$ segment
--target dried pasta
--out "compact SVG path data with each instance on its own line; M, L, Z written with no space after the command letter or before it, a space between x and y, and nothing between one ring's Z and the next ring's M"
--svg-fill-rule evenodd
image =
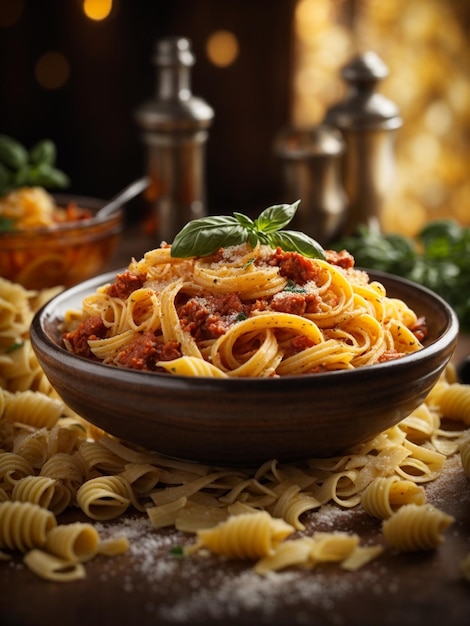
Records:
M82 579L86 576L86 572L82 563L66 560L39 549L32 549L24 557L24 562L29 568L33 572L43 579L56 582L71 582Z
M189 553L202 548L207 548L217 554L240 559L258 559L273 554L277 545L288 536L294 532L294 528L283 520L278 518L272 518L265 510L260 512L243 514L232 517L213 528L200 530L197 534L197 543L187 549Z
M100 541L99 533L92 524L79 522L75 523L58 525L47 533L45 547L48 552L70 562L86 562L93 558L98 552Z
M386 519L392 516L395 511L401 506L411 503L422 505L426 502L426 493L423 487L409 480L402 480L396 475L375 478L361 494L361 503L364 509L369 515L382 519Z
M26 552L30 549L35 548L41 548L45 545L46 541L47 532L56 526L57 522L54 514L50 511L30 502L17 502L7 501L0 504L0 549L18 550L22 552Z
M306 258L296 252L284 252L261 245L252 248L247 244L223 248L214 256L182 259L172 257L169 245L150 251L139 261L132 261L125 272L118 274L114 283L102 286L84 299L80 310L67 312L63 325L64 346L70 351L115 366L156 371L185 376L227 377L259 377L282 376L361 367L408 354L422 348L417 331L423 322L402 300L388 297L382 284L369 280L367 274L353 268L354 260L348 254L339 260L336 253L327 253L328 260Z
M470 437L466 437L463 441L460 447L460 453L461 463L464 471L466 475L470 478Z
M118 516L125 512L131 504L128 485L120 476L100 476L86 481L79 489L77 493L77 504L86 514L90 518L96 520L107 520Z
M62 513L69 505L71 501L71 494L61 483L52 478L44 476L27 476L17 481L12 492L12 500L16 500L24 502L31 502L50 510L56 515Z
M382 529L384 537L389 546L400 551L410 551L429 550L437 548L443 540L443 533L454 521L453 517L428 504L420 506L415 504L407 504L402 507L390 517L383 522Z
M89 425L63 405L46 385L40 390L42 374L38 375L28 353L27 320L31 319L32 305L43 297L0 279L0 508L0 548L7 559L13 552L25 552L25 561L38 575L56 581L70 581L86 575L82 563L73 563L72 551L81 549L73 543L74 529L58 525L56 516L63 506L81 508L91 522L112 519L131 509L145 513L154 529L170 526L196 538L188 547L188 554L195 554L201 549L212 549L227 556L252 560L254 569L260 574L290 567L316 567L332 560L341 568L355 570L381 554L383 546L361 546L356 538L336 532L292 537L294 532L306 533L305 516L315 519L315 512L328 504L344 509L361 507L368 514L382 520L383 534L388 546L398 549L432 549L439 545L444 531L453 519L426 504L426 486L441 474L446 459L460 453L463 470L467 472L470 454L466 398L467 390L457 383L450 365L422 405L396 426L328 460L312 458L298 463L281 463L272 459L253 469L219 468L177 460L133 446ZM85 531L97 555L120 554L130 546L127 536L96 542L96 534ZM365 285L357 290L356 300L370 313L378 316L400 304L370 297ZM141 292L132 309L135 328L151 327L157 318L146 317L139 308L153 299L151 293ZM164 264L152 264L162 253L157 251L148 258L151 280L161 283ZM112 315L124 320L122 306L113 299ZM62 537L63 548L53 548L53 537ZM326 311L317 326L323 330L330 311ZM254 542L242 530L254 529ZM6 347L18 344L12 352Z
M456 383L443 390L440 399L440 403L441 409L446 416L451 419L457 419L464 422L468 426L470 426L470 386L462 384Z

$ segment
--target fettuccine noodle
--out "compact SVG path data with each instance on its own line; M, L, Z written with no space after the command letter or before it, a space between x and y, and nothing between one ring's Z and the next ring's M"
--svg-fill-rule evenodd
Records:
M139 261L133 260L125 272L118 274L114 283L102 286L85 298L80 311L69 311L64 322L64 343L68 350L115 366L193 376L240 377L286 376L362 367L400 357L420 349L423 336L423 323L404 301L387 296L384 286L376 281L370 281L367 274L354 268L354 259L347 253L327 252L326 259L309 259L296 252L285 252L260 245L254 249L243 244L222 249L210 257L186 259L172 258L170 245L151 250Z

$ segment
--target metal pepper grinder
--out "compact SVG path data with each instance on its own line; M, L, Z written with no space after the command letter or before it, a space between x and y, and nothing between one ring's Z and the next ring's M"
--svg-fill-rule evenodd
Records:
M344 186L349 202L349 215L344 234L353 234L359 224L364 224L375 230L380 230L384 203L392 187L395 170L394 148L395 132L403 123L396 105L391 101L375 91L376 85L388 75L388 68L375 52L369 51L355 58L341 70L341 75L349 85L349 89L344 100L329 109L325 117L325 122L334 126L342 132L346 143L346 149L343 160L343 176Z
M286 200L290 202L300 199L300 204L292 222L294 228L308 234L316 239L323 245L330 243L339 235L345 220L347 207L347 198L342 185L339 164L346 145L338 129L325 125L306 128L288 128L281 131L275 140L274 147L275 154L281 159L283 166L283 176Z
M208 129L214 117L213 109L202 99L192 95L190 73L195 61L190 42L187 38L170 37L157 41L153 61L156 67L156 97L144 103L135 111L135 117L143 132L142 137L147 149L147 167L151 182L147 197L152 204L156 232L160 240L171 242L175 236L188 221L201 217L207 213L205 179L205 147L208 137Z

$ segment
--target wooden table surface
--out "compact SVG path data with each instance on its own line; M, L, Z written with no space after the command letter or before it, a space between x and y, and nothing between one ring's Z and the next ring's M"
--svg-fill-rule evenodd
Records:
M102 537L126 534L131 542L127 553L114 557L99 556L86 564L86 579L77 582L54 583L41 580L28 570L18 557L0 566L0 626L82 626L134 624L138 626L185 624L193 626L228 625L252 625L411 626L422 624L428 626L459 626L467 623L470 616L470 582L463 578L459 564L463 557L470 552L470 480L464 475L458 456L447 461L441 477L426 486L428 502L454 516L455 521L445 533L444 541L436 551L402 554L387 550L378 558L356 572L345 571L332 564L310 569L291 569L261 577L253 572L251 563L227 561L219 558L196 555L180 559L171 553L171 548L189 540L173 528L155 531L145 515L129 513L115 521L96 524ZM383 543L379 521L369 517L361 509L345 510L328 504L319 511L305 514L303 518L308 533L318 530L345 530L359 534L362 544ZM116 267L127 264L129 255L140 256L150 243L142 238L137 246L129 239L124 242ZM85 519L80 512L72 510L59 517L59 523Z

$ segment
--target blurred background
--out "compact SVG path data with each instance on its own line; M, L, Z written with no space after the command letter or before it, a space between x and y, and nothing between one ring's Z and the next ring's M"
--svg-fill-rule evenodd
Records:
M58 151L58 166L70 175L72 193L108 198L145 171L145 152L134 110L155 94L155 69L152 60L156 40L166 36L189 37L197 61L192 70L192 90L215 110L206 148L207 207L210 213L258 211L278 201L282 193L281 165L273 150L274 137L287 125L306 126L320 124L328 108L344 96L345 86L339 71L356 53L373 49L388 66L389 76L379 86L379 90L398 105L404 123L397 132L395 148L397 176L384 208L384 228L413 236L430 218L455 217L462 225L470 225L470 163L468 151L470 136L470 2L466 0L245 0L153 0L0 0L0 133L11 135L28 146L45 137L55 140ZM136 207L134 216L137 221L145 209Z

